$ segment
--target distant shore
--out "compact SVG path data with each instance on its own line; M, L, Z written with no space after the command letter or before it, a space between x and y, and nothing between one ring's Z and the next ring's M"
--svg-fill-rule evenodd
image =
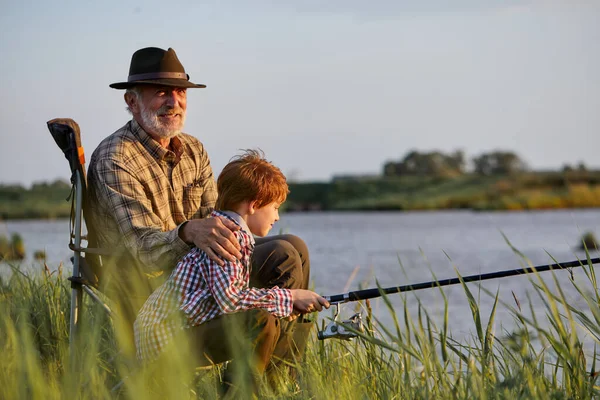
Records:
M600 207L600 171L571 171L569 172L530 172L511 175L496 175L486 176L474 174L465 174L453 177L415 176L376 178L347 178L334 180L328 183L291 183L286 209L293 211L336 210L377 211L400 210L404 211L466 209L482 211L493 210L526 210L588 208Z
M567 172L530 172L511 175L498 175L486 176L474 174L464 174L452 177L420 176L380 177L347 177L325 182L290 183L290 193L283 209L289 212L320 211L411 211L465 209L479 211L504 210L526 210L600 208L600 171L571 171ZM16 185L0 185L0 220L31 219L52 219L69 218L71 211L70 201L71 185L63 180L50 183L38 183L29 188Z

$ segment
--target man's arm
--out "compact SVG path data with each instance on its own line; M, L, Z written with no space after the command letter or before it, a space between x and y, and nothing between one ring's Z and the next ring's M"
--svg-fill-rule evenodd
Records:
M239 256L238 244L230 229L238 229L237 225L211 218L192 220L168 231L163 231L162 221L153 210L151 200L143 184L125 167L117 161L106 159L97 162L90 171L89 181L93 184L98 202L102 202L113 213L112 217L117 225L122 242L126 249L145 266L147 271L163 270L171 268L190 250L190 246L194 244L210 248L215 248L217 252L222 248L230 249L233 254L225 254L229 257ZM223 246L224 241L230 243Z
M178 233L179 227L169 231L163 231L162 222L152 209L152 203L142 183L126 168L115 160L106 159L98 161L90 171L88 179L93 184L98 203L103 203L104 207L112 211L112 218L116 222L120 237L125 248L150 271L167 269L174 266L189 250L190 246L180 239Z

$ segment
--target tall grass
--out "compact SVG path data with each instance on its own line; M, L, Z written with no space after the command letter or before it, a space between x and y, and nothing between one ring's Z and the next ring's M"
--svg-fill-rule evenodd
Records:
M383 298L393 322L383 327L371 314L368 302L360 305L367 316L367 330L351 341L330 340L310 342L304 360L297 362L298 375L291 379L283 370L275 386L262 382L259 393L260 398L307 399L530 399L590 399L599 397L596 344L600 341L600 295L593 266L584 263L585 285L551 278L552 288L538 276L532 276L530 294L541 299L543 310L522 310L517 299L500 299L496 293L485 292L495 301L489 314L483 315L472 289L475 285L462 285L472 316L471 336L460 341L453 338L448 329L452 306L439 288L444 301L443 318L436 323L423 304L411 308L406 300L402 308L394 309L388 297ZM72 363L68 348L69 284L60 270L28 276L15 269L9 279L0 282L0 399L57 399L70 398L93 399L123 398L127 399L214 398L219 396L221 366L195 371L187 356L185 344L178 343L164 360L147 368L127 368L120 360L117 343L119 335L112 322L98 307L84 308L79 358ZM511 331L495 335L494 320L498 308L507 308L513 316L515 323ZM563 285L573 285L586 304L584 309L573 307L565 298ZM234 398L247 398L253 396L243 387ZM592 342L592 346L584 346L584 339Z

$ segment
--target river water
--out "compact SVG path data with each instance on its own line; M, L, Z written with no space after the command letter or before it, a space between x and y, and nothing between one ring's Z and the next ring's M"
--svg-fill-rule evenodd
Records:
M564 261L585 257L585 253L576 249L583 234L588 231L600 234L600 209L527 212L474 212L468 211L402 212L324 212L284 214L271 233L293 233L307 241L311 254L313 288L321 294L330 295L363 288L376 286L376 280L383 287L411 284L437 279L455 278L457 271L463 276L524 267L524 259L512 250L506 239L534 265L551 263L553 258ZM0 234L19 233L23 238L29 255L22 265L23 270L40 269L40 263L32 260L31 254L37 250L46 250L48 267L55 268L61 263L70 267L68 244L69 224L67 220L51 221L11 221L0 223ZM536 296L529 275L487 281L481 284L471 282L468 287L479 300L485 324L494 300L480 288L499 293L500 299L514 305L514 296L525 309L532 303L534 310L543 317L543 304ZM446 287L444 292L449 304L449 325L455 338L470 336L474 333L474 326L464 290L458 285ZM391 295L392 303L400 318L405 298L410 312L416 315L418 300L422 303L435 321L440 324L443 318L443 298L437 289L428 289L402 295ZM583 300L569 282L569 272L555 272L570 303L584 307ZM514 327L514 319L506 307L500 307L496 316L495 330L497 334ZM392 317L380 299L371 302L376 316L385 325L391 324ZM591 290L581 269L573 269L575 280ZM348 317L353 311L354 305L344 305L341 314ZM547 272L541 277L552 286L552 273ZM0 272L6 272L9 267L0 263ZM591 257L599 256L595 250ZM329 312L320 314L327 317Z

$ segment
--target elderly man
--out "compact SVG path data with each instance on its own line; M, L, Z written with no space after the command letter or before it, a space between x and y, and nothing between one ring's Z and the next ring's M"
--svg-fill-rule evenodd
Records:
M132 56L127 82L110 84L113 89L125 89L124 99L133 118L122 127L102 141L91 157L88 173L88 202L86 208L86 220L90 232L99 247L114 250L114 256L104 261L104 267L110 271L103 278L107 292L117 301L126 328L130 329L139 308L162 279L193 246L197 246L222 266L221 257L230 260L241 257L239 245L232 232L237 226L226 220L207 217L215 205L217 194L213 173L206 150L196 138L182 132L187 110L186 89L206 87L205 85L192 83L173 49L166 50L151 47L138 50ZM294 289L307 289L310 271L308 252L303 240L291 235L280 235L257 239L252 264L251 285L255 287L278 287ZM281 324L282 334L274 355L285 359L301 349L312 324L298 320ZM133 346L126 347L126 353L133 353Z

